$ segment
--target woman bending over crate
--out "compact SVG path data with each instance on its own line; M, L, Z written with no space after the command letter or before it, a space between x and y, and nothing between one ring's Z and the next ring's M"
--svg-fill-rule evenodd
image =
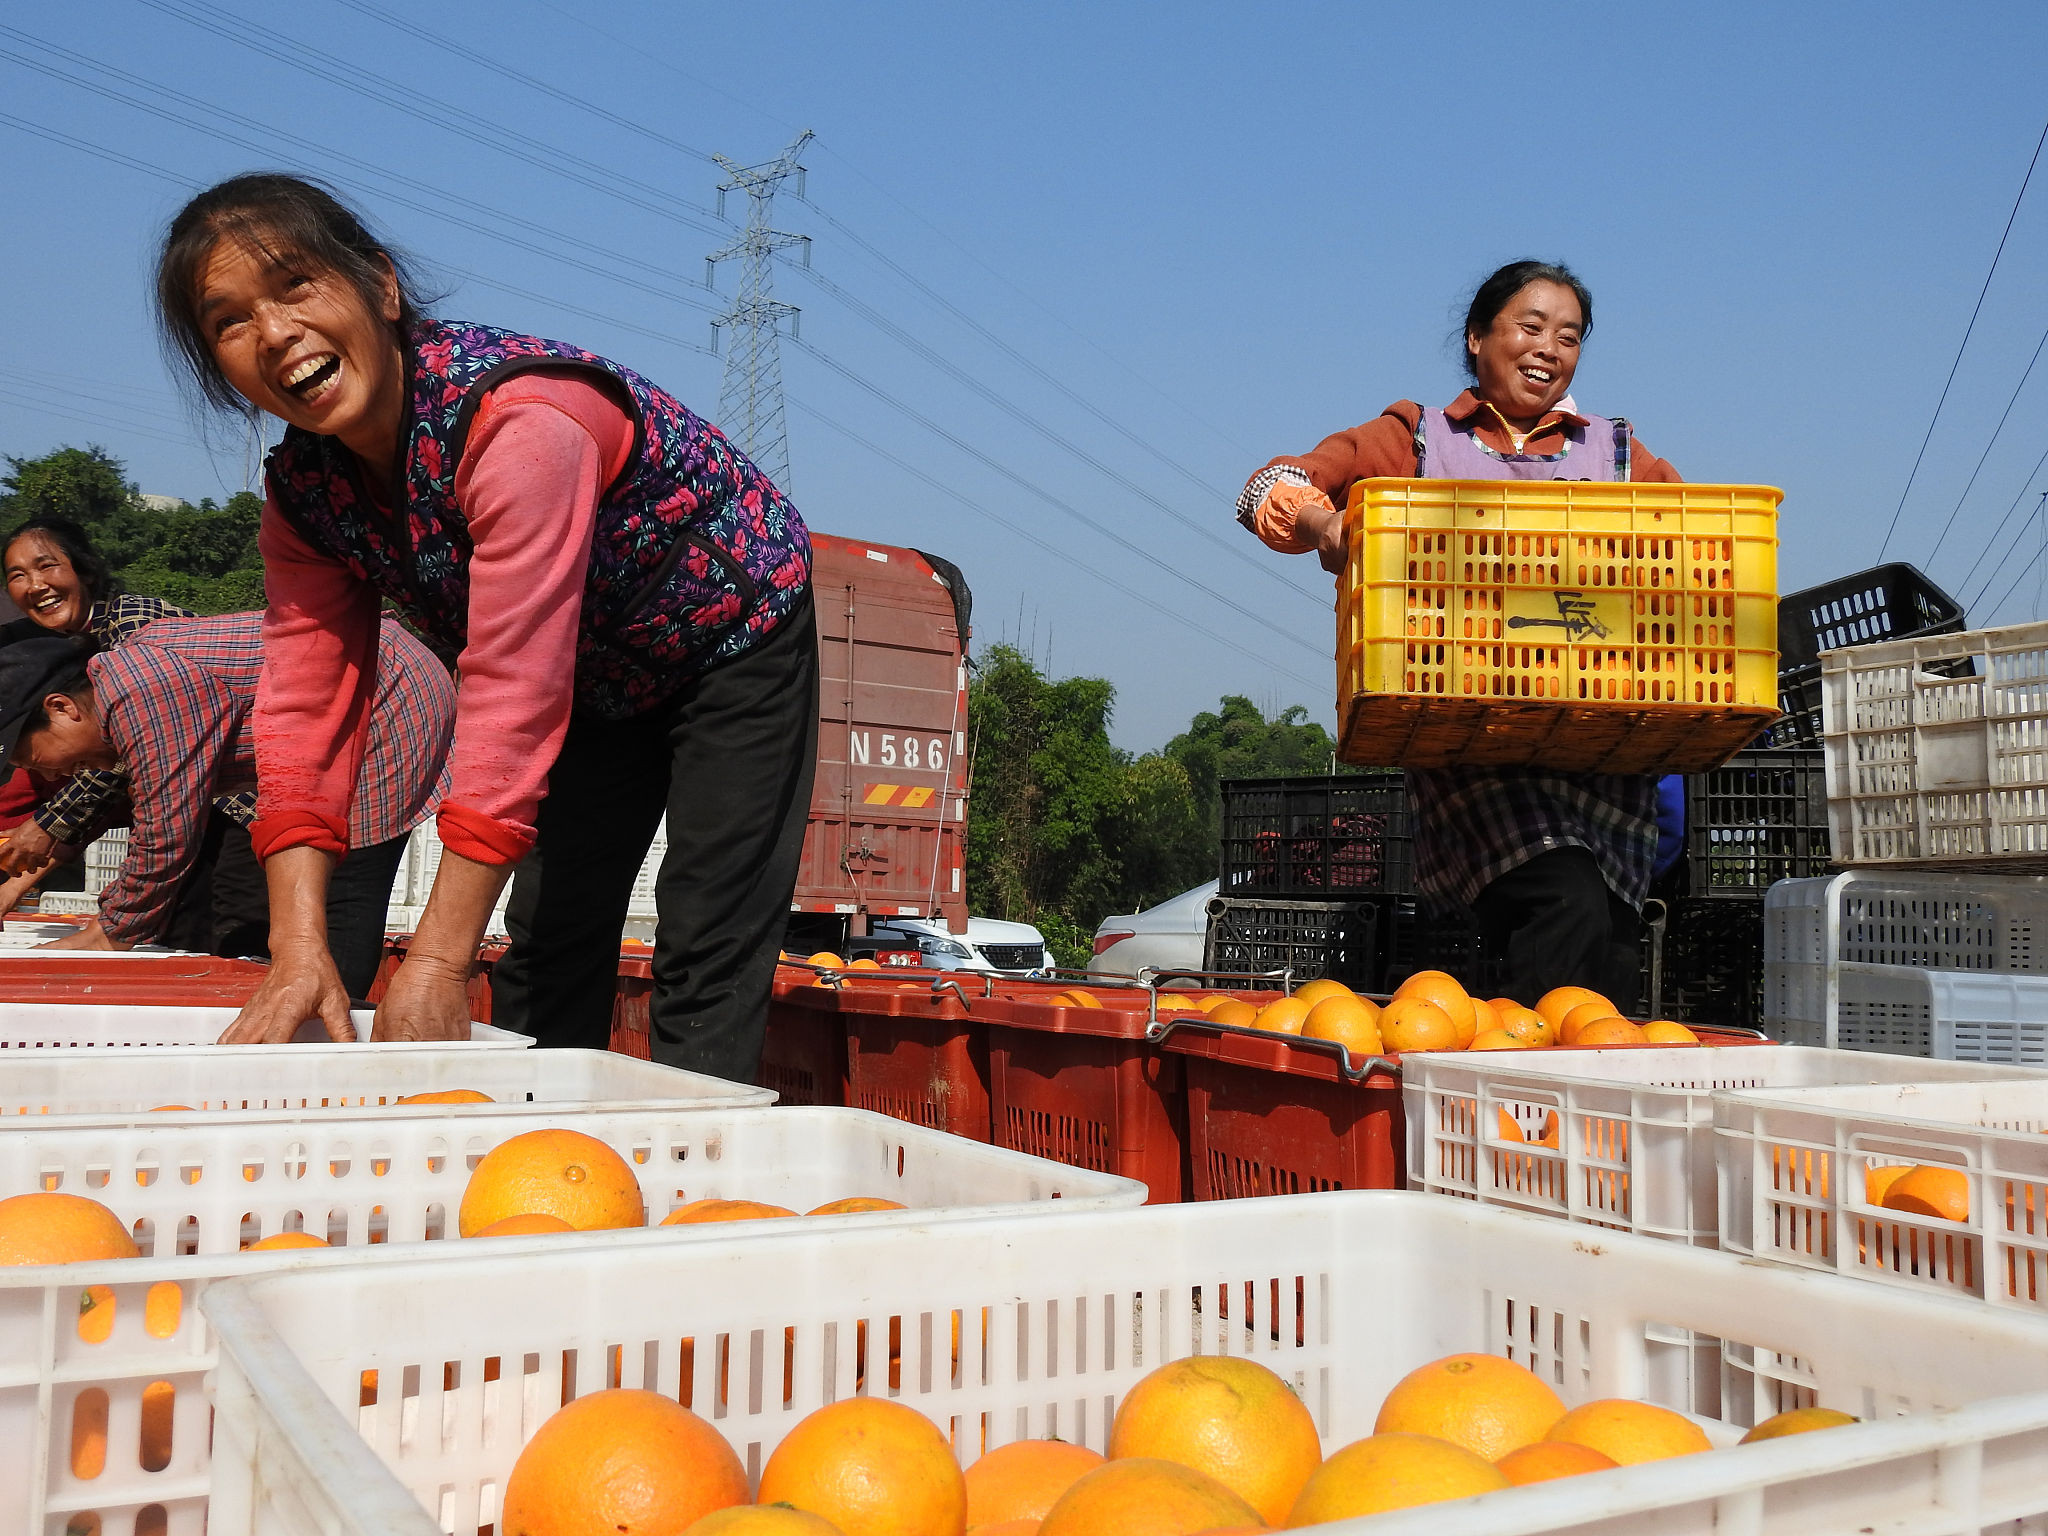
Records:
M123 949L163 938L178 894L206 846L209 819L219 799L257 788L257 739L254 716L264 652L262 615L253 612L206 618L158 617L128 641L96 654L75 639L39 636L0 646L0 773L18 766L53 780L122 766L132 818L128 852L117 877L100 896L97 920L56 948ZM428 817L446 788L448 748L455 717L455 687L444 666L393 620L381 624L379 670L367 707L361 759L354 763L348 853L337 861L307 935L353 998L367 993L382 959L389 892L410 831ZM354 1037L346 1016L327 1025L336 1038Z
M158 261L158 311L175 360L209 402L286 425L269 458L259 537L266 581L265 664L253 717L263 791L252 835L276 904L306 913L343 852L368 697L380 670L377 613L387 601L462 677L447 797L435 814L445 850L418 933L377 1010L378 1039L466 1039L475 947L509 876L511 951L493 970L494 1018L551 1045L605 1046L609 1037L621 931L634 880L664 813L670 842L657 880L652 1049L657 1060L751 1083L806 828L817 746L817 658L809 537L796 509L760 469L672 395L622 365L565 343L427 315L395 255L328 191L291 176L250 174L202 192L173 219ZM347 1002L316 950L274 942L271 977L235 1025L234 1039L283 1039L310 1010L335 1020Z
M1590 291L1564 266L1525 260L1503 266L1479 286L1468 307L1463 334L1471 386L1442 410L1400 400L1363 425L1333 434L1304 456L1279 456L1251 478L1237 501L1238 518L1266 544L1283 553L1317 553L1326 570L1341 571L1345 553L1344 506L1356 481L1371 478L1678 481L1677 471L1636 442L1628 422L1581 413L1569 392L1593 313ZM1640 910L1652 873L1658 843L1656 777L1633 775L1561 774L1537 769L1410 770L1417 891L1435 905L1469 908L1478 920L1492 976L1463 978L1471 985L1492 985L1526 1003L1558 985L1592 986L1626 1009L1639 999Z

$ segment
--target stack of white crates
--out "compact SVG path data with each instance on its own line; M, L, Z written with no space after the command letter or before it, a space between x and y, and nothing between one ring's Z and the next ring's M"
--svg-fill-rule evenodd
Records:
M1763 1023L1787 1043L1987 1062L2048 1066L2048 791L2048 623L1853 646L1821 657L1831 847L1848 874L1778 884L1767 895Z
M392 932L408 932L414 929L427 904L444 848L431 821L414 830L392 892L386 927ZM628 910L628 927L652 924L655 915L654 881L666 848L665 820L658 826L651 848L635 880ZM491 916L488 933L501 936L506 933L505 906L510 893L509 882Z

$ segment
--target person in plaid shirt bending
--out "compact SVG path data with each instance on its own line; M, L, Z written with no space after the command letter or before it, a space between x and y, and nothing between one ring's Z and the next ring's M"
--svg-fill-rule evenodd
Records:
M88 658L74 641L38 638L0 647L0 768L18 765L53 777L123 766L134 811L129 852L92 925L50 947L122 949L158 938L201 843L212 799L256 786L255 738L251 717L263 661L262 614L250 613L207 618L161 618L124 645ZM394 621L386 620L379 644L379 659L350 818L350 848L327 887L324 944L352 997L366 994L380 964L388 896L411 829L430 818L445 792L456 695L447 669Z
M44 515L30 518L10 535L0 558L9 596L24 616L0 626L0 645L50 634L88 636L101 650L121 645L159 617L192 617L190 611L161 598L126 592L83 529L67 518ZM175 947L239 955L261 947L268 906L247 830L256 813L253 791L217 797L198 858L180 889L163 939ZM81 771L55 788L35 787L33 815L0 845L0 914L10 910L53 869L74 860L101 833L130 819L124 771Z

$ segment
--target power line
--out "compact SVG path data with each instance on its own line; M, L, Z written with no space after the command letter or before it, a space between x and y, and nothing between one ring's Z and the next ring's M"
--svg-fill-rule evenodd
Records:
M465 230L684 306L711 313L716 306L678 290L702 287L674 272L625 255L609 247L539 225L459 194L350 156L111 67L103 66L0 24L0 32L98 71L282 142L312 156L352 166L367 175L414 189L431 199L527 229L568 246L640 268L663 280L661 287L546 248L520 236L485 227L455 216L447 208L372 185L364 188L386 201ZM1 47L0 58L64 83L255 154L269 156L275 152L271 145L206 123Z
M1884 557L1921 464L1984 302L2021 204L2044 145L2048 145L2048 122L2044 127L2011 210L1975 305L1912 467L1880 550L1880 562Z
M828 416L804 400L791 395L788 402L824 426L855 443L946 497L948 501L1002 526L1021 539L1064 562L1072 563L1072 552L1032 532L1029 528L948 486L929 473ZM1136 602L1186 630L1312 688L1322 688L1324 684L1225 639L1213 629L1197 623L1186 614L1114 580L1095 567L1084 563L1080 569L1123 599Z
M207 19L206 11L221 17L220 9L194 0L140 0L162 14L279 62L311 77L387 107L423 123L629 204L705 232L720 233L709 211L679 198L671 190L625 176L610 167L553 146L511 127L453 105L444 98L428 100L386 83L352 62L235 15L224 21Z
M2044 494L2037 506L2035 517L2026 521L2035 523L2042 533L2042 542L2038 544L2035 552L2015 573L2012 580L1996 602L1986 611L1985 618L1987 622L2001 611L2025 577L2042 559L2044 553L2048 553L2048 520L2048 494ZM2021 530L2024 535L2026 525L2024 521Z
M791 338L807 355L973 458L1029 494L1141 560L1199 592L1219 606L1322 658L1329 652L1276 625L1262 614L1246 610L1240 599L1230 597L1167 562L1152 551L1132 541L969 444L928 417L800 338Z
M1990 536L1981 546L1977 557L1959 585L1956 594L1967 610L1969 604L1964 592L1982 564L1989 551L1997 542L2036 478L2048 463L2048 450L2044 450ZM1985 586L1995 579L1997 567L1995 563L1992 572L1986 576Z
M2043 333L2021 378L2015 388L1966 484L1928 557L1928 566L1931 570L1944 542L2000 435L2048 342L2048 328Z
M947 360L907 330L814 270L801 274L852 310L855 314L1005 414L1034 431L1134 497L1152 507L1234 559L1246 563L1298 596L1311 597L1315 595L1265 562L1255 559L1243 538L1226 542L1209 524L1196 521L1090 452Z

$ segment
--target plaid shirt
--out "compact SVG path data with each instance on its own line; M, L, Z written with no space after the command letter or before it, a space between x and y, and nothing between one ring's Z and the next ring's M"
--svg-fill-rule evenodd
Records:
M1543 853L1567 846L1583 847L1594 855L1606 884L1616 894L1640 909L1652 877L1658 839L1656 777L1632 775L1561 775L1540 770L1409 770L1407 777L1416 826L1428 833L1415 838L1416 886L1423 895L1469 907L1492 881Z
M87 770L73 775L33 812L36 823L57 842L78 846L93 840L107 828L127 821L131 813L126 799L127 781L124 771L118 770ZM104 651L129 641L157 618L192 616L190 611L160 598L124 593L93 605L88 615L87 631ZM243 792L215 800L216 808L246 827L255 817L255 793ZM30 620L8 626L7 639L48 634Z
M100 897L100 922L110 937L123 944L145 942L162 932L177 888L198 853L211 797L250 788L257 773L251 714L262 664L261 613L209 618L161 620L131 641L93 657L88 663L103 732L125 767L134 814L128 855L116 879ZM395 622L386 620L382 632L371 718L350 817L350 846L370 846L405 834L430 816L446 790L446 760L453 729L455 692L447 669Z

